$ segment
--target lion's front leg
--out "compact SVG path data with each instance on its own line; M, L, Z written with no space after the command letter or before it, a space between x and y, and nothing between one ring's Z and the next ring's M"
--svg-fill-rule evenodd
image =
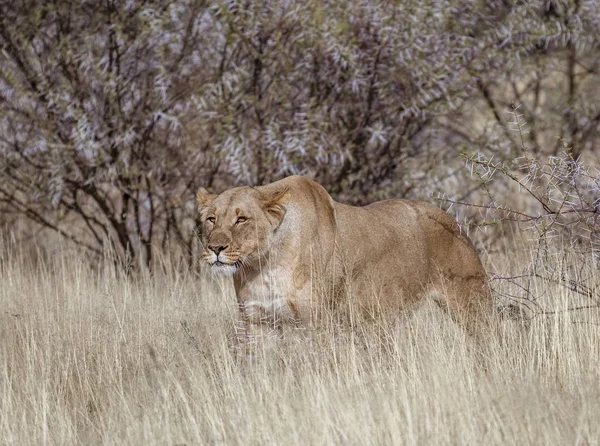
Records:
M236 329L236 333L238 340L244 343L258 343L267 340L277 340L282 338L283 330L283 318L277 302L253 301L247 301L240 304L240 312L241 318Z
M281 327L270 324L259 323L259 324L249 322L241 320L236 327L236 335L238 342L242 345L263 345L267 342L275 341L281 339L283 331Z

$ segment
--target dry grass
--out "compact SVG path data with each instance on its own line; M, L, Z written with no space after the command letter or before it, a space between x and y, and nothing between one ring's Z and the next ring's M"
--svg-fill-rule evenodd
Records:
M125 279L109 267L91 269L71 251L34 264L22 253L11 251L0 262L0 444L161 444L394 444L598 444L600 427L600 328L594 315L587 315L586 323L574 323L570 312L534 319L528 332L506 323L502 343L491 343L476 355L471 341L454 324L432 307L426 306L409 319L391 326L368 325L350 329L314 329L274 346L269 352L243 356L229 345L237 310L230 288L223 283L215 285L197 277L174 273L141 279ZM549 292L559 309L570 296L565 289L537 283ZM496 257L495 265L518 260Z

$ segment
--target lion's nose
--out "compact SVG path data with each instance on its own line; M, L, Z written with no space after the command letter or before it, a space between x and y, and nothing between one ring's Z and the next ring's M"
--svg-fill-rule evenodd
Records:
M208 245L209 250L213 251L217 256L219 255L221 251L225 250L228 246L229 245Z

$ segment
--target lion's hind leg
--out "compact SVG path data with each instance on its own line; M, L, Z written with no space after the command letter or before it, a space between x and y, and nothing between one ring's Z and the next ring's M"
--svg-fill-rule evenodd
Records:
M431 287L427 294L433 299L436 304L458 324L465 329L468 334L478 342L486 342L498 333L498 317L495 311L490 293L484 278L478 276L463 278L455 277L450 280L446 279Z

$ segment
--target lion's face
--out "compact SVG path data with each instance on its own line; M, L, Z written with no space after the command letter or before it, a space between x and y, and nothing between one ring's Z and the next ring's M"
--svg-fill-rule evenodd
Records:
M229 275L233 274L244 265L252 265L268 251L271 242L285 215L285 203L289 194L287 190L270 193L262 192L258 189L246 187L229 190L217 196L209 194L202 188L198 193L197 198L203 230L203 258L211 267L214 272Z

